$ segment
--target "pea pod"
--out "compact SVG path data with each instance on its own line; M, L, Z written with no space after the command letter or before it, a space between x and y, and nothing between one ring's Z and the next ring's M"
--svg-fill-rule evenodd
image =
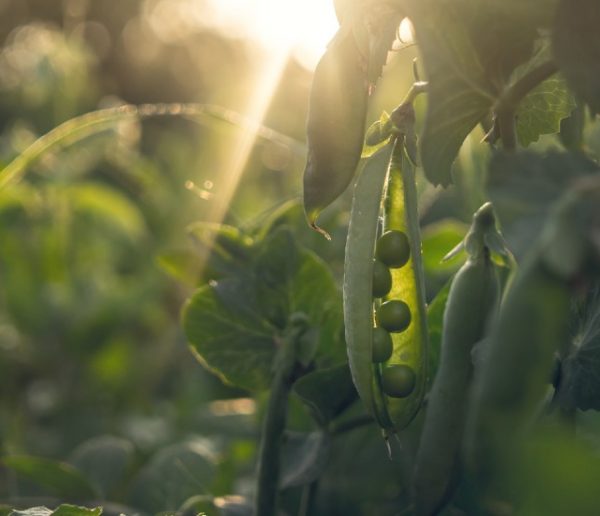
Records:
M492 260L486 236L497 232L491 204L487 203L474 214L472 227L466 238L468 242L468 260L457 273L452 283L444 314L440 365L427 403L426 416L416 460L414 476L415 515L433 515L440 509L451 494L457 482L457 473L473 369L471 354L474 345L484 338L488 321L498 305L499 284L497 266Z
M484 493L502 476L510 478L510 471L522 450L523 439L549 389L548 380L554 367L555 354L569 343L570 307L575 286L596 273L589 265L599 258L593 258L592 245L598 219L598 202L600 187L595 190L567 194L558 206L515 277L503 302L500 314L492 329L481 365L477 372L470 406L465 439L465 457L470 471ZM586 200L586 195L591 192L594 196Z
M308 155L304 176L304 204L307 217L311 225L316 228L316 220L321 210L335 200L348 186L352 180L361 155L368 94L366 72L352 32L339 33L329 46L316 68L311 93L307 125Z
M416 188L413 168L405 156L402 137L395 137L375 153L360 172L356 182L346 247L343 294L346 338L350 367L357 390L366 407L386 433L399 431L411 422L421 405L425 388L427 356L427 336L420 238L416 202ZM404 304L408 309L408 313L398 326L391 325L392 353L387 360L374 363L372 353L376 306L372 296L372 269L380 216L383 210L383 232L396 231L404 233L408 237L410 256L402 266L391 269L392 289L382 298L383 306L390 302L403 304L392 305L392 315L384 315L394 323L394 308L401 308L400 312L405 313Z

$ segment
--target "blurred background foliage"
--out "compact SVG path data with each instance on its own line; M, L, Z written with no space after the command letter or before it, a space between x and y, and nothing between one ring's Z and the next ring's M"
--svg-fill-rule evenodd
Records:
M223 220L214 220L214 205L228 186L227 166L239 140L239 128L219 121L202 123L174 117L124 121L75 145L49 152L31 166L24 180L0 191L0 450L3 455L29 455L67 462L85 474L81 490L74 489L76 472L47 465L48 478L66 478L70 491L61 482L31 483L7 469L0 469L0 503L35 505L69 497L89 499L86 483L111 514L128 505L149 513L176 509L193 495L250 494L252 487L257 437L264 399L225 385L199 365L188 349L180 327L180 308L198 281L176 265L198 252L185 229L194 221L223 222L244 230L255 230L281 203L299 200L304 162L301 154L313 61L291 55L286 61L262 123L298 141L294 147L259 138L252 148L233 198L225 200ZM198 102L243 112L258 81L265 50L252 37L223 21L223 13L210 0L122 0L118 2L83 0L0 0L0 165L6 165L38 137L68 119L91 110L128 103ZM460 264L456 260L440 265L440 258L463 237L471 214L483 201L482 185L487 151L474 136L465 145L456 172L457 187L444 191L422 184L420 198L428 292L431 299ZM373 500L380 504L377 514L394 513L395 501L407 495L393 484L365 489L364 472L375 466L383 475L402 466L389 461L376 431L372 428L342 435L335 443L320 491L322 515L373 512ZM286 223L293 227L298 241L322 256L340 281L350 196L348 192L321 219L334 238L331 244L308 229L298 204L286 211ZM413 80L411 68L415 50L411 47L393 53L370 106L371 120L397 105ZM312 428L308 412L297 402L292 406L291 425L303 430ZM199 511L205 500L200 496L187 504ZM300 494L291 490L288 497L296 503Z

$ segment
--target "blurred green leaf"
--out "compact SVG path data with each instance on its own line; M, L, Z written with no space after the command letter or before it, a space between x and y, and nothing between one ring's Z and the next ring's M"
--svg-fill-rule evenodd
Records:
M425 227L422 232L423 260L424 267L427 274L447 274L456 271L460 265L460 260L454 260L442 261L446 254L462 241L466 234L470 226L448 218Z
M553 53L561 70L573 91L582 99L591 106L594 112L600 112L600 78L597 73L600 50L600 39L597 33L597 29L600 23L600 11L596 0L559 0L557 12L553 29Z
M540 233L553 205L574 182L598 170L598 165L580 154L549 151L544 154L539 154L529 151L517 153L496 153L490 162L488 185L488 192L502 226L509 247L516 257L520 259Z
M540 515L549 516L580 515L592 516L600 513L600 501L597 488L600 481L600 458L595 450L572 438L572 436L561 434L550 434L538 432L529 442L520 467L513 472L512 482L522 495L515 512L518 516Z
M331 368L314 371L303 376L294 383L293 390L311 409L315 418L321 425L325 425L341 413L357 399L357 393L353 383L348 363L345 363Z
M79 500L97 498L98 494L87 478L75 468L68 464L44 458L29 456L5 456L0 460L4 465L18 474L38 484L59 497Z
M281 470L280 485L281 489L309 484L319 478L327 464L330 452L331 436L323 430L306 434L297 432L286 432L281 452Z
M69 462L85 475L94 486L103 499L115 499L112 495L116 495L118 491L125 483L128 470L132 463L134 451L133 445L128 440L107 435L95 437L81 444L71 453Z
M189 442L171 445L157 452L142 469L134 483L130 497L130 501L133 505L151 513L156 513L160 511L174 511L193 495L209 494L216 470L218 456L213 444L205 439L197 439Z
M136 204L122 193L115 189L98 183L82 183L69 185L66 189L76 213L89 215L101 221L111 224L133 239L139 238L146 232L146 225L142 214Z
M577 409L584 410L600 410L600 378L599 374L600 364L600 287L596 286L589 294L583 307L577 315L576 329L571 348L567 356L562 360L560 384L558 392L558 401L567 410Z

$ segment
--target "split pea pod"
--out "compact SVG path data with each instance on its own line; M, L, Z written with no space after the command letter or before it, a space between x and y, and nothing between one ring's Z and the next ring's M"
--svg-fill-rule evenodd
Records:
M491 251L486 242L486 236L497 233L491 203L486 203L474 214L472 226L465 240L468 258L453 280L444 314L440 365L428 400L424 425L417 455L413 481L414 489L415 515L423 516L436 514L451 495L458 482L459 460L473 370L471 352L475 344L484 338L488 322L497 307L500 289L497 268L491 257Z
M395 136L367 160L356 181L346 247L343 293L346 340L350 367L357 390L366 407L386 433L399 431L411 422L421 405L426 385L427 334L420 238L418 221L416 187L413 167L406 157L402 136ZM392 281L391 290L380 299L373 299L373 269L375 253L386 262L389 249L393 259L404 253L399 259L389 262ZM387 334L391 337L391 352L373 354L374 334L378 340ZM392 236L390 243L387 236L377 242L378 232ZM379 225L383 213L383 223Z

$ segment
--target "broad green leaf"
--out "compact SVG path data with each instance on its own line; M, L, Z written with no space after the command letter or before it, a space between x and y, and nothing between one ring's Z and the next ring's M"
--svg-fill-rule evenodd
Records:
M344 364L327 369L314 371L305 375L295 382L293 390L311 409L315 418L321 425L325 425L341 413L357 399L357 393L353 383L348 364Z
M194 353L199 361L224 381L252 390L267 389L270 383L272 362L276 352L275 329L254 310L256 300L251 289L247 289L239 279L222 280L215 286L208 285L199 289L185 305L183 313L183 326ZM243 311L229 308L220 300L217 289L230 291L243 307Z
M216 473L218 457L211 442L207 440L196 439L189 442L169 446L156 453L141 471L134 484L131 496L131 501L133 505L153 514L165 510L175 510L191 496L202 494L209 494L212 482Z
M95 437L79 445L71 454L69 462L85 475L104 499L114 499L110 494L115 494L124 484L133 459L134 450L133 446L128 440L107 435Z
M309 222L314 228L320 211L336 199L351 183L362 149L367 102L367 79L353 33L340 29L340 37L335 38L320 61L315 71L311 93L307 126L308 154L306 167L304 173L304 207Z
M413 22L429 84L427 113L421 141L421 157L426 176L434 184L448 185L452 181L451 166L465 138L477 124L485 118L508 82L512 71L530 57L539 26L547 23L554 0L534 0L527 2L512 0L410 0L408 14Z
M560 68L572 90L584 101L589 104L594 112L600 112L600 76L598 72L600 65L600 36L598 30L600 23L600 10L597 0L559 0L553 31L553 53Z
M579 154L550 151L542 155L527 151L516 154L498 153L493 156L489 169L488 193L502 225L504 234L511 250L519 260L528 249L541 231L553 205L574 182L585 176L596 172L598 168L596 164Z
M281 337L292 314L304 314L308 319L309 333L303 351L303 359L308 361L307 350L318 348L319 358L331 364L342 360L345 353L341 339L341 300L333 279L326 265L312 253L297 246L290 232L285 228L279 228L262 242L254 263L254 269L245 275L226 279L202 288L188 301L183 312L183 324L187 337L200 361L224 380L250 390L266 389L270 385L273 362Z
M98 496L96 491L89 481L75 468L69 464L44 458L20 455L22 456L5 456L0 459L0 463L24 477L34 482L50 492L63 498L80 500L85 499L94 499Z
M600 410L600 288L596 285L587 297L586 302L576 315L577 321L570 352L562 361L560 383L558 393L558 400L565 409Z
M316 480L322 473L328 462L331 444L331 436L323 430L306 434L297 432L287 432L284 437L284 441L281 452L282 467L280 481L280 487L285 488L306 485Z

